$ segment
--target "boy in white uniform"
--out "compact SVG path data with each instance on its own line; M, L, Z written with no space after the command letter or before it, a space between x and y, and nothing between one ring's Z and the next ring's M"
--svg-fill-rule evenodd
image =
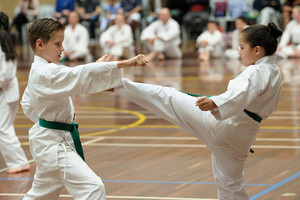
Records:
M247 68L238 76L229 82L227 91L217 96L196 98L178 91L173 88L165 87L133 82L127 79L122 79L122 86L114 89L115 93L125 97L148 110L179 126L206 144L212 154L212 163L214 176L218 189L218 199L223 200L249 200L247 192L243 187L243 171L250 148L255 139L260 127L260 120L268 117L276 108L279 99L281 88L281 76L280 69L276 66L274 53L277 47L277 39L281 34L274 23L269 23L269 26L261 25L256 25L248 27L241 32L240 39L240 54L242 62Z
M125 57L126 58L131 57L135 55L133 43L133 36L131 27L127 24L125 22L125 18L122 14L118 14L115 20L115 24L111 26L105 31L101 34L100 39L100 45L103 49L103 53L105 54L109 54L109 60L117 60L121 57Z
M300 6L295 6L292 11L292 16L293 20L290 21L287 25L280 40L280 42L278 46L278 50L276 54L280 57L285 59L289 57L300 57Z
M68 17L69 25L67 26L66 27L64 35L65 34L63 45L64 49L65 49L63 53L62 59L66 58L71 61L76 61L79 59L84 59L87 61L91 61L91 55L90 55L88 47L89 43L89 35L88 30L84 26L79 23L79 17L77 13L73 11L74 12L70 12Z
M201 61L207 61L212 57L220 57L222 56L224 47L223 42L223 38L222 33L218 30L218 26L217 22L211 21L210 20L207 24L207 30L200 34L197 38L196 42L196 46L199 47L198 50L198 55L199 53L198 59Z
M62 45L64 38L64 26L57 21L50 19L39 19L34 21L28 32L30 44L35 54L34 59L29 76L28 85L26 88L21 102L25 115L35 123L29 131L30 150L37 166L31 190L25 195L24 200L43 199L51 200L58 199L60 192L64 186L74 199L79 200L102 200L106 199L104 186L100 178L85 163L76 124L72 124L74 113L74 109L70 95L71 96L78 94L96 93L120 85L120 72L119 68L127 66L140 65L144 65L145 61L144 56L140 55L125 61L113 62L97 62L79 66L72 68L57 64L64 49ZM105 61L107 56L103 56L99 61ZM74 143L77 152L77 154L74 149Z
M7 15L0 11L0 117L0 151L3 157L4 161L8 168L7 173L12 174L27 171L29 170L29 166L28 161L19 141L19 140L15 133L14 126L14 121L18 110L19 94L19 90L18 81L16 76L17 64L17 57L16 53L13 48L13 43L10 37L9 32L9 19Z
M150 52L147 56L147 61L150 61L156 58L162 60L166 57L173 58L182 58L182 53L179 47L181 42L180 35L180 26L175 20L171 18L170 12L168 8L162 8L159 15L159 20L153 22L142 31L141 36L141 41L145 42L150 51Z

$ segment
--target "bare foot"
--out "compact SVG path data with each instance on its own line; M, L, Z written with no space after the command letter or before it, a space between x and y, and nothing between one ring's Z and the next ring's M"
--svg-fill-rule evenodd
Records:
M15 174L29 171L30 167L29 165L24 165L26 166L15 167L17 168L12 168L8 170L7 169L7 174Z
M163 53L159 53L157 57L158 60L161 61L165 60L165 55Z

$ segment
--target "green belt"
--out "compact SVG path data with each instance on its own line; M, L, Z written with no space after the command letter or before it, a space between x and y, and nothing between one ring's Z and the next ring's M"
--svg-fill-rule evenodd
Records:
M40 118L39 119L39 124L40 126L45 128L58 130L62 130L70 132L74 142L77 153L80 155L83 160L85 160L84 157L83 151L78 130L78 124L76 123L68 124L59 122L49 121L44 120Z
M250 117L254 120L258 122L259 123L261 123L262 119L259 115L256 114L245 109L243 111ZM193 94L185 92L180 91L183 93L187 94L191 96L198 97L205 96L209 98L210 97L212 96L201 95ZM253 153L254 153L254 150L250 148L250 152Z

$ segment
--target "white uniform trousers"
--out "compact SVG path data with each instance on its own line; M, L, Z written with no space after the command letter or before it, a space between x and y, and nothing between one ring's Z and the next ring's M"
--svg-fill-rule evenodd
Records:
M27 193L23 199L24 200L55 200L59 198L60 192L64 186L71 195L74 200L105 200L106 198L104 185L101 180L88 166L81 158L67 143L64 143L60 145L59 144L58 155L59 170L51 171L46 171L40 170L37 166L32 187Z
M123 85L119 87L115 88L115 93L123 96L127 98L131 101L144 108L179 126L192 135L196 137L207 145L212 154L212 163L214 176L218 189L218 196L219 200L249 200L248 195L246 191L243 187L243 172L246 160L246 156L236 151L227 144L218 133L215 133L213 128L207 120L207 116L211 113L199 110L195 105L196 98L178 91L173 88L152 85L133 82L127 79L122 79Z
M15 133L14 126L14 121L17 113L18 107L18 102L6 103L5 97L3 93L0 88L0 116L1 114L0 121L0 150L4 160L8 168L10 169L23 166L28 165L28 161L19 141Z
M147 45L150 50L153 51L165 53L167 57L174 58L180 58L182 57L182 53L178 45L171 41L170 42L166 42L156 39L153 46L149 45L148 41L147 44Z

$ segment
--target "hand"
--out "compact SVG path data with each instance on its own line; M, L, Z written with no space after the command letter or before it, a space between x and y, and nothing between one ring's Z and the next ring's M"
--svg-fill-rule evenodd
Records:
M203 111L207 111L217 107L216 105L210 98L206 97L201 97L197 99L195 103L195 105L199 107L199 109L201 109Z
M144 55L142 54L140 54L136 56L127 60L119 61L118 64L118 68L121 68L129 66L144 66L148 63Z
M109 56L110 55L106 54L104 55L95 62L109 62L110 60L109 61Z

